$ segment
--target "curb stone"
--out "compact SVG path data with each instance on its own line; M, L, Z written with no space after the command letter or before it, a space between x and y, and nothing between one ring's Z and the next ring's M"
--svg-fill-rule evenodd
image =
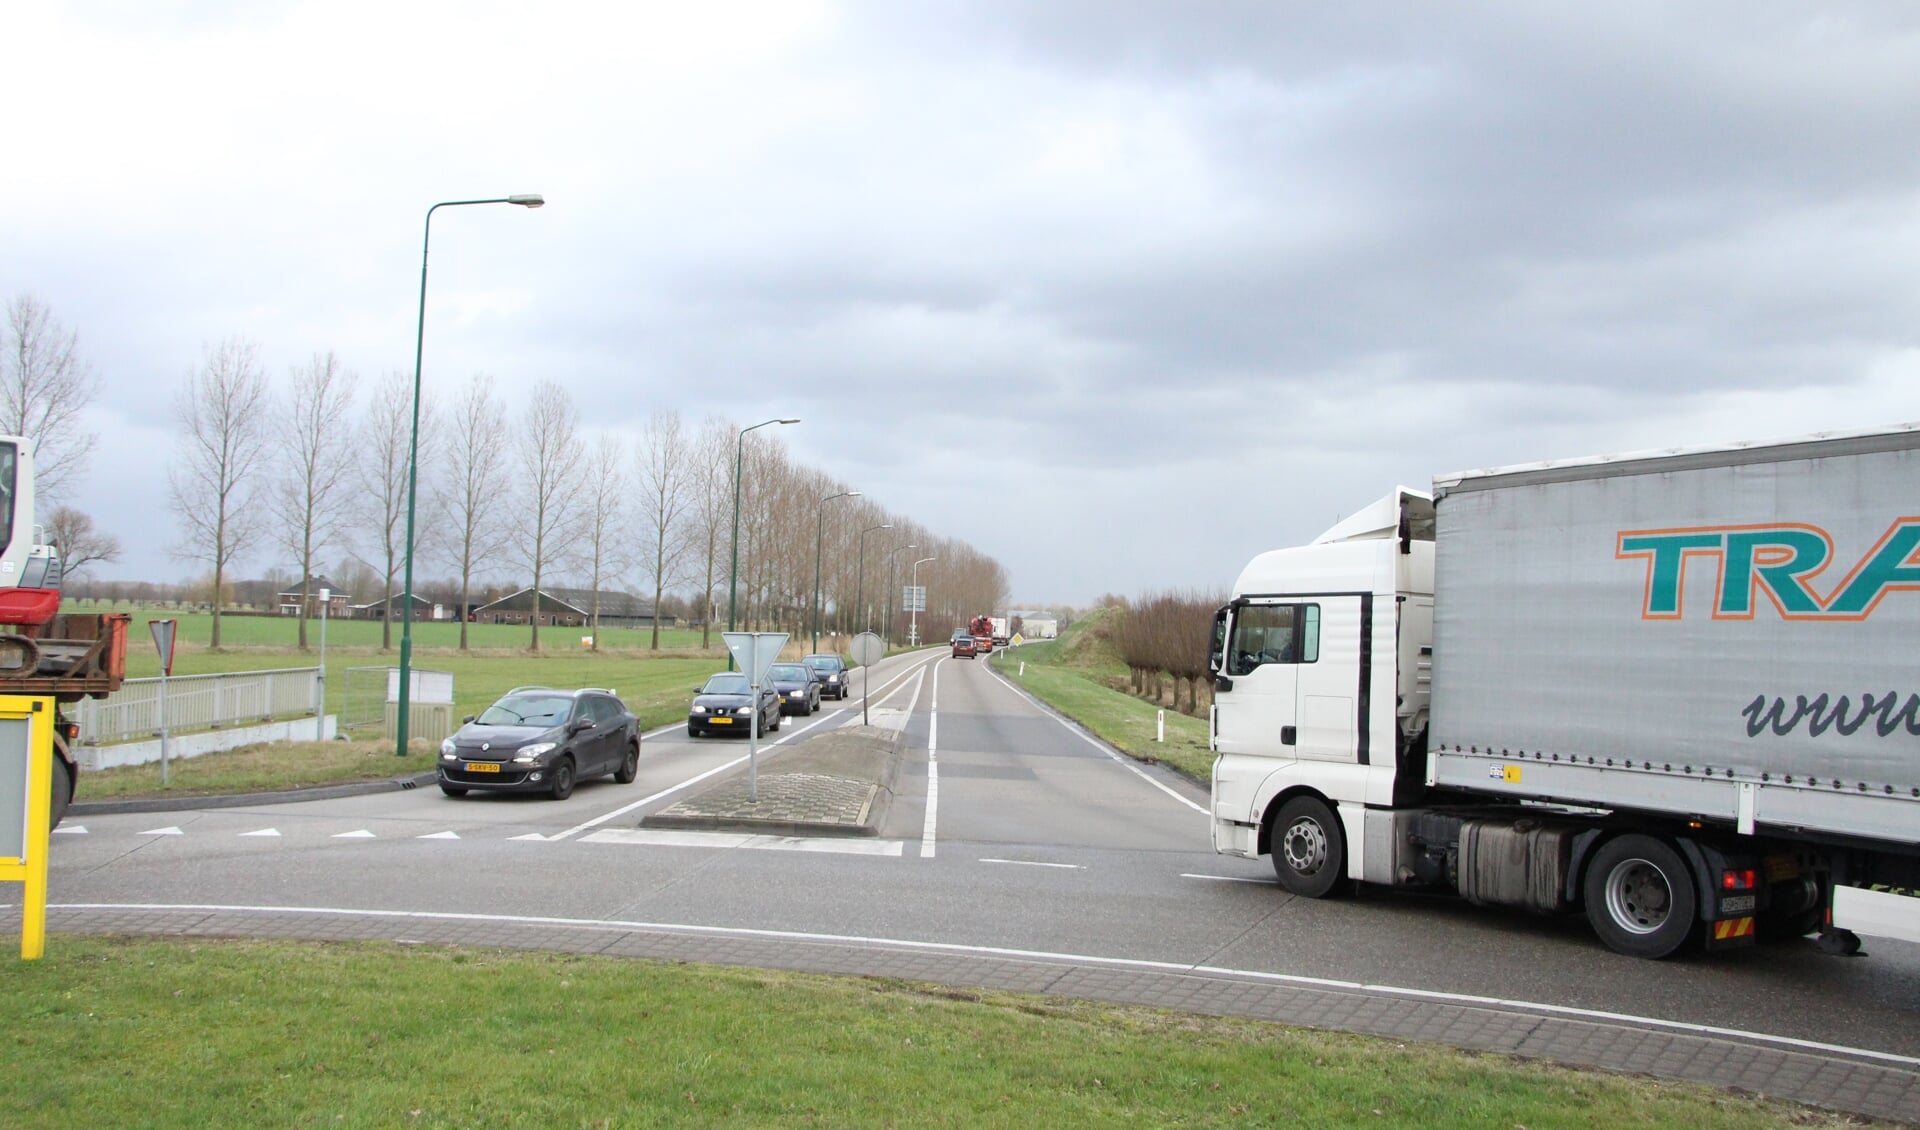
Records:
M408 790L436 784L437 772L429 771L409 776L245 794L152 797L123 800L73 801L67 809L67 816L104 815L239 807L342 798L398 790Z

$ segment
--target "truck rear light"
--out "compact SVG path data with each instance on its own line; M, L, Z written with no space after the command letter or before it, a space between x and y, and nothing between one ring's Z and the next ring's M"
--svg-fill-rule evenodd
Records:
M59 729L60 735L70 742L78 742L80 735L80 726L76 723L69 722L60 724Z
M1722 872L1722 888L1729 891L1754 889L1757 885L1757 869L1749 868L1745 869L1728 869Z

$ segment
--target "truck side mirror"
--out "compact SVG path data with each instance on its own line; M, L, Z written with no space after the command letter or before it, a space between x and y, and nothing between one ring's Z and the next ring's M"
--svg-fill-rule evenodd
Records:
M1224 606L1215 612L1207 663L1209 673L1217 676L1224 665L1224 653L1227 634L1227 619L1229 606Z

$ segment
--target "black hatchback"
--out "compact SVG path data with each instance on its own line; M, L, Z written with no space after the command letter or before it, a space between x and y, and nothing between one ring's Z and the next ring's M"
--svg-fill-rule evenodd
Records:
M640 743L638 720L611 691L594 689L568 690L524 686L508 693L479 715L467 717L461 729L442 743L438 765L439 788L449 796L460 797L473 790L545 792L555 799L567 799L577 780L610 774L623 785L637 778Z

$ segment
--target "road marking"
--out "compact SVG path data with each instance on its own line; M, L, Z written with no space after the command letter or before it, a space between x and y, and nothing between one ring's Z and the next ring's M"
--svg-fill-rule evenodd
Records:
M451 830L417 836L416 839L441 840L457 840L461 838L457 833Z
M748 757L744 754L739 757L650 795L617 808L605 814L543 838L547 842L557 842L590 830L645 806L656 802L710 778L746 763ZM769 742L763 740L762 751L778 746L838 718L852 708L841 706L800 729ZM909 669L882 685L882 690L914 673Z
M1187 963L867 936L623 920L346 908L201 904L76 904L50 904L49 911L131 911L350 917L402 921L464 922L503 925L576 928L612 932L643 931L701 937L727 937L851 945L859 947L1048 961L1246 979L1386 997L1414 998L1474 1006L1488 1006L1670 1030L1843 1055L1920 1068L1920 1057L1738 1029L1535 1002Z
M849 837L827 837L807 838L731 832L637 828L633 829L603 829L581 838L581 843L607 843L645 846L794 851L819 853L900 856L903 852L903 842Z
M1189 879L1215 881L1256 884L1266 886L1272 886L1277 885L1277 880L1263 879L1244 877L1186 873L1182 873L1180 877Z
M63 826L52 829L52 834L60 834L81 835L88 834L88 829L83 825L73 825L71 826Z
M933 675L930 696L930 704L926 801L920 855L925 860L936 856L936 838L938 799L937 727L938 721L938 682L940 665L948 657L941 657L931 665Z
M375 838L375 834L372 831L364 829L335 834L330 838L347 838L356 839Z
M243 837L265 837L278 838L282 834L275 828L268 828L250 832L242 833L238 834Z
M1180 803L1206 816L1209 810L1184 796L1142 771L1131 759L1117 752L1002 676L990 664L987 668L991 676L1012 691L1036 705L1070 732L1098 750L1143 780Z
M164 836L179 836L184 835L183 831L177 826L171 826L169 827L150 830L139 833L141 835Z
M995 858L980 858L979 863L1017 865L1048 868L1084 870L1085 866L1063 863Z

